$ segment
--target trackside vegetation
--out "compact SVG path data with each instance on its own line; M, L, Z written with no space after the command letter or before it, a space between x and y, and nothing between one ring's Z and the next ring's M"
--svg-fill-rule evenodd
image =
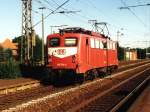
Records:
M19 63L11 61L3 63L0 63L0 79L11 79L18 78L22 76L21 73L19 65Z
M12 51L9 49L2 49L1 47L0 54L1 54L0 57L1 55L0 60L0 79L12 79L16 78L21 77L21 73L19 65L19 62L15 61L12 55Z
M21 38L23 38L23 36L18 36L20 37L16 37L12 40L14 43L18 43L18 52L17 50L18 56L16 57L14 57L11 49L3 49L0 45L0 79L13 79L17 78L24 77L24 72L25 72L23 68L22 70L22 66L20 66L21 45ZM41 45L42 41L38 35L36 35L36 46L34 47L34 51L33 56L35 61L39 61L41 60L42 52L41 54L42 50L41 52L42 44ZM26 70L29 72L30 74L30 70ZM26 54L23 54L23 58L24 56Z

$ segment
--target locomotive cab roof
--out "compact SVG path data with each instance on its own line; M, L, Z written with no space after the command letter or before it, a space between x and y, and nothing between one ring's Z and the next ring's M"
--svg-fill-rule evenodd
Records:
M69 28L59 29L60 36L61 35L63 35L65 33L78 33L85 34L93 36L106 38L110 39L110 37L106 36L103 34L97 33L99 32L95 32L88 30L84 29L80 27L67 27Z

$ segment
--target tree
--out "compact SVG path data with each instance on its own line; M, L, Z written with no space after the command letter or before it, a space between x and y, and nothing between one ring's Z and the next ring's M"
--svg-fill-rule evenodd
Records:
M8 60L9 62L13 59L12 50L11 49L7 49L4 51L6 55L5 57L7 62Z
M0 62L3 61L3 49L0 45Z
M120 46L119 45L117 42L117 46L118 56L118 60L124 60L124 48Z
M42 55L42 38L41 40L37 34L36 36L36 45L33 50L33 59L36 61L41 61L42 57L41 59Z
M138 59L145 59L146 57L146 49L138 48L136 48L137 52L137 55Z
M33 61L41 61L42 53L42 42L41 38L37 35L36 36L36 44L34 48L33 49ZM24 42L24 39L25 41L24 36L18 36L20 37L16 37L13 39L13 43L14 42L18 43L18 52L19 60L21 60L21 38L22 38ZM27 47L25 46L23 46L22 51L23 58L24 57L25 57L24 49L23 48Z
M24 41L24 37L22 36L18 36L20 37L16 37L12 40L14 43L18 43L18 59L21 60L21 39L22 37ZM23 58L25 56L24 52L23 54Z

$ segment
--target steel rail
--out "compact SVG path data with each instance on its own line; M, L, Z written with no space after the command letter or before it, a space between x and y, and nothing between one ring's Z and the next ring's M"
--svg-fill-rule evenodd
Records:
M87 106L92 102L101 97L104 96L104 95L109 93L115 89L116 89L122 85L126 83L132 79L140 75L146 71L150 69L150 68L148 68L144 70L135 75L134 75L131 77L123 81L109 89L105 91L100 94L98 94L98 95L93 97L93 98L87 100L86 103L84 102L79 105L77 107L73 107L75 108L69 110L68 112L73 112L78 111L82 108ZM133 68L132 70L134 70Z
M24 109L22 110L26 109L29 105L34 105L47 100L54 97L57 99L59 95L60 96L64 97L65 94L70 94L79 89L83 89L82 88L84 89L84 87L90 85L88 84L83 84L85 85L81 85L81 87L76 87L62 91L63 92L59 92L52 94L46 96L33 101L28 102L21 105L17 105L17 106L13 108L10 108L6 111L11 111L19 109ZM131 71L135 71L135 70L140 68L141 66L142 68L150 65L150 64L144 64L146 65L142 65L138 67L135 67L133 70L133 68L129 70L126 71L127 72ZM120 74L121 75L119 72L117 75L114 76L116 76ZM123 73L122 71L122 74L126 72L124 71ZM91 84L95 82L90 82ZM55 102L55 106L58 106L56 104ZM59 97L58 102L60 98L61 97ZM96 80L95 83L97 83ZM111 89L110 87L109 91Z
M12 93L19 91L20 91L33 88L33 87L37 87L41 85L40 82L40 81L35 80L37 81L33 81L22 83L20 83L12 85L1 87L0 88L0 95L2 95ZM127 67L133 67L139 64L143 64L149 62L150 62L148 59L148 61L146 60L147 61L142 61L133 63L128 65L121 66L118 70L125 69L130 69ZM118 72L114 72L117 73L122 71L116 71Z
M3 94L7 95L6 94L15 92L24 90L29 89L31 88L40 86L40 81L32 81L28 82L22 83L6 86L2 87L0 87L0 95L5 95Z
M145 84L146 86L146 83L150 80L150 76L148 77L139 85L132 91L131 91L129 95L128 95L123 99L115 106L109 111L111 112L116 112L124 105L129 101L127 100L129 100L142 88Z

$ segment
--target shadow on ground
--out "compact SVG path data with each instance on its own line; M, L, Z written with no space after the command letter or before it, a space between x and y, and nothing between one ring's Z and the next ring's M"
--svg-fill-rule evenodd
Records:
M50 83L48 79L48 74L46 70L46 67L44 66L30 66L20 65L21 73L24 78L29 78L33 79L38 80L44 85L49 85Z
M63 74L60 78L59 75L54 79L52 79L50 78L52 73L50 72L52 71L48 71L45 66L36 66L32 67L34 66L28 66L22 65L20 66L21 70L21 73L24 78L30 78L32 79L39 80L41 83L42 84L46 86L47 85L53 85L59 87L66 86L70 85L75 84L74 78L73 75L75 74L65 74L67 73Z

